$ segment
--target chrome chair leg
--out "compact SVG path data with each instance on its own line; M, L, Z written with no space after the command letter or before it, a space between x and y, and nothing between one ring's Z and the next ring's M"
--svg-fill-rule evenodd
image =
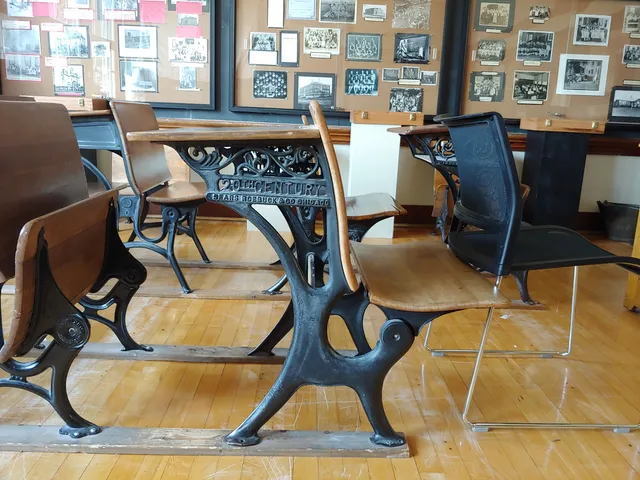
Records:
M565 357L571 354L574 329L577 297L578 285L578 266L574 266L573 281L572 298L567 346L564 351L503 350L486 350L483 354L490 355L527 356L536 356L542 358ZM432 324L430 323L425 334L424 347L433 356L458 355L464 355L477 354L479 350L469 349L433 349L428 346L429 336L430 336Z

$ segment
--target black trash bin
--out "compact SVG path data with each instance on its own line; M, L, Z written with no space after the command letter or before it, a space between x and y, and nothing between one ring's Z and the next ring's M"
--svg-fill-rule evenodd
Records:
M635 231L638 219L639 205L609 202L607 201L602 202L598 201L597 203L604 222L607 237L611 240L630 243L633 243L634 239Z

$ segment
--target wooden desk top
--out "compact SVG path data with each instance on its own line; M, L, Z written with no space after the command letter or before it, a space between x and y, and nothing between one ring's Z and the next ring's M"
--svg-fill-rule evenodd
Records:
M276 125L280 126L283 124L271 124L260 122L252 122L234 121L210 119L199 119L177 118L158 118L158 124L160 128L182 128L203 127L210 128L233 127L263 127L267 125Z
M138 141L164 143L173 142L243 140L289 140L320 139L320 134L318 128L303 126L287 126L268 125L259 127L250 126L244 127L195 128L177 128L173 129L131 132L127 134L127 140L132 141Z
M423 134L448 134L448 128L441 124L431 124L429 125L412 126L400 127L396 127L388 129L388 132L392 133L396 133L400 135Z
M84 111L83 110L69 111L69 116L73 118L76 117L81 117L104 116L112 116L111 110L96 110L88 111L90 110Z

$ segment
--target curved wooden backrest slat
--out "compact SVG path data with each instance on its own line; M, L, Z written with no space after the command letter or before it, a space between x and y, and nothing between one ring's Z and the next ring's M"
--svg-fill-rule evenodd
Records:
M27 335L30 326L34 305L36 291L36 256L40 231L44 228L44 237L47 243L50 267L58 287L67 299L73 304L77 303L91 288L97 280L102 268L105 256L107 217L111 202L117 202L118 190L110 190L29 221L22 229L19 237L15 260L16 269L14 314L5 343L0 351L0 363L15 355Z
M169 170L165 152L162 145L149 142L131 142L127 140L127 133L140 131L159 130L157 119L151 105L144 103L117 101L111 101L110 106L120 134L124 149L126 165L131 186L136 193L140 194L145 193L155 187L171 180L172 176Z
M80 153L72 123L65 107L61 105L26 101L0 101L0 203L0 284L14 276L16 247L20 230L29 220L87 198L88 190Z
M312 100L309 107L311 115L315 125L319 130L329 165L330 175L333 186L338 224L340 249L340 257L345 278L349 287L352 291L356 291L359 287L359 283L353 270L350 257L350 244L344 192L337 158L328 128L321 108L317 101Z

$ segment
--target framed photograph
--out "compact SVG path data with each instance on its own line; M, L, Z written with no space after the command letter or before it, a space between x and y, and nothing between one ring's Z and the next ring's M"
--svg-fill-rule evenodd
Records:
M394 9L392 21L392 28L401 29L411 29L428 30L430 22L430 14L431 0L395 0L394 5Z
M340 53L340 29L336 28L326 28L304 27L303 34L303 38L304 46L303 51L305 54L309 54L313 52L322 53L327 53L336 55Z
M500 62L505 59L506 47L506 40L493 40L485 39L483 40L479 40L476 52L476 60L481 61Z
M87 26L64 26L63 31L59 32L49 31L49 48L50 56L55 57L89 58L90 49L89 48L89 35Z
M378 96L378 70L374 69L346 69L345 78L345 94L348 95L371 96Z
M369 4L364 4L362 12L363 18L367 21L383 21L386 19L387 11L387 5Z
M608 116L608 121L615 122L625 122L640 123L640 87L634 86L614 86L611 93Z
M145 26L123 25L118 25L118 48L120 57L129 58L139 58L158 59L158 35L156 26Z
M323 109L334 109L336 96L336 77L334 74L318 73L295 73L294 80L294 109L304 110L308 110L309 104L311 100L317 100Z
M520 101L546 101L548 98L548 91L550 72L526 71L514 71L514 78L513 99Z
M484 31L494 33L510 33L513 27L513 22L515 6L515 0L496 0L492 1L478 0L476 4L474 28L478 31Z
M65 67L53 67L53 79L54 95L59 96L85 96L84 75L83 65L69 65Z
M430 55L430 43L431 35L425 34L415 34L395 33L394 63L411 63L428 64Z
M179 65L179 85L177 89L181 91L198 91L201 90L197 88L197 68L193 66L183 65Z
M527 62L551 62L554 40L554 32L545 32L524 30L519 32L517 48L516 60Z
M37 55L27 55L5 54L4 62L5 66L6 80L33 81L41 81L41 57Z
M401 66L401 78L404 80L420 80L420 67L407 66L403 66L402 68Z
M177 14L177 26L199 26L199 15L195 14Z
M560 61L556 93L564 95L604 96L608 69L609 56L593 55L561 54Z
M382 53L382 34L371 34L349 33L348 32L346 40L346 60L351 61L381 61Z
M253 75L253 97L256 98L279 99L286 99L288 96L288 80L286 71L276 71L254 70Z
M623 33L634 34L640 33L640 6L627 5L625 6L623 26Z
M423 108L423 92L422 88L391 88L390 93L390 99L389 112L407 112L414 113L422 112Z
M41 55L40 36L40 30L38 25L32 25L30 29L14 29L2 28L3 48L4 53Z
M13 17L33 17L33 11L32 2L28 0L9 0L6 2L7 8L7 12L8 16Z
M550 7L546 5L531 5L529 11L529 19L534 23L543 23L548 20L549 20L550 16Z
M624 45L623 52L623 58L622 63L626 65L640 65L640 45L632 45L628 44Z
M504 100L505 80L506 76L504 72L471 72L469 94L469 101L496 102L501 102Z
M601 46L607 46L609 41L611 22L611 16L601 15L577 14L575 23L573 45Z
M316 0L287 0L287 18L294 20L316 20Z
M119 64L120 68L120 90L124 92L158 92L158 62L146 60L120 60Z
M251 46L251 50L256 51L276 51L276 33L251 32L250 39Z
M319 10L320 14L319 21L329 23L347 23L354 24L356 21L356 6L357 0L320 0Z
M400 69L398 68L383 68L382 75L382 81L385 82L392 82L397 83L400 79Z
M434 71L421 71L421 75L420 80L421 85L431 86L435 86L437 84L437 80L438 72Z
M280 56L279 65L285 67L299 67L299 31L288 31L280 30Z
M109 58L111 55L111 46L110 42L100 41L95 41L91 43L91 55L94 59L97 58Z
M97 0L97 14L98 20L123 21L139 21L139 5L138 0Z
M207 43L207 38L193 38L169 37L169 62L186 63L207 63L208 56Z

